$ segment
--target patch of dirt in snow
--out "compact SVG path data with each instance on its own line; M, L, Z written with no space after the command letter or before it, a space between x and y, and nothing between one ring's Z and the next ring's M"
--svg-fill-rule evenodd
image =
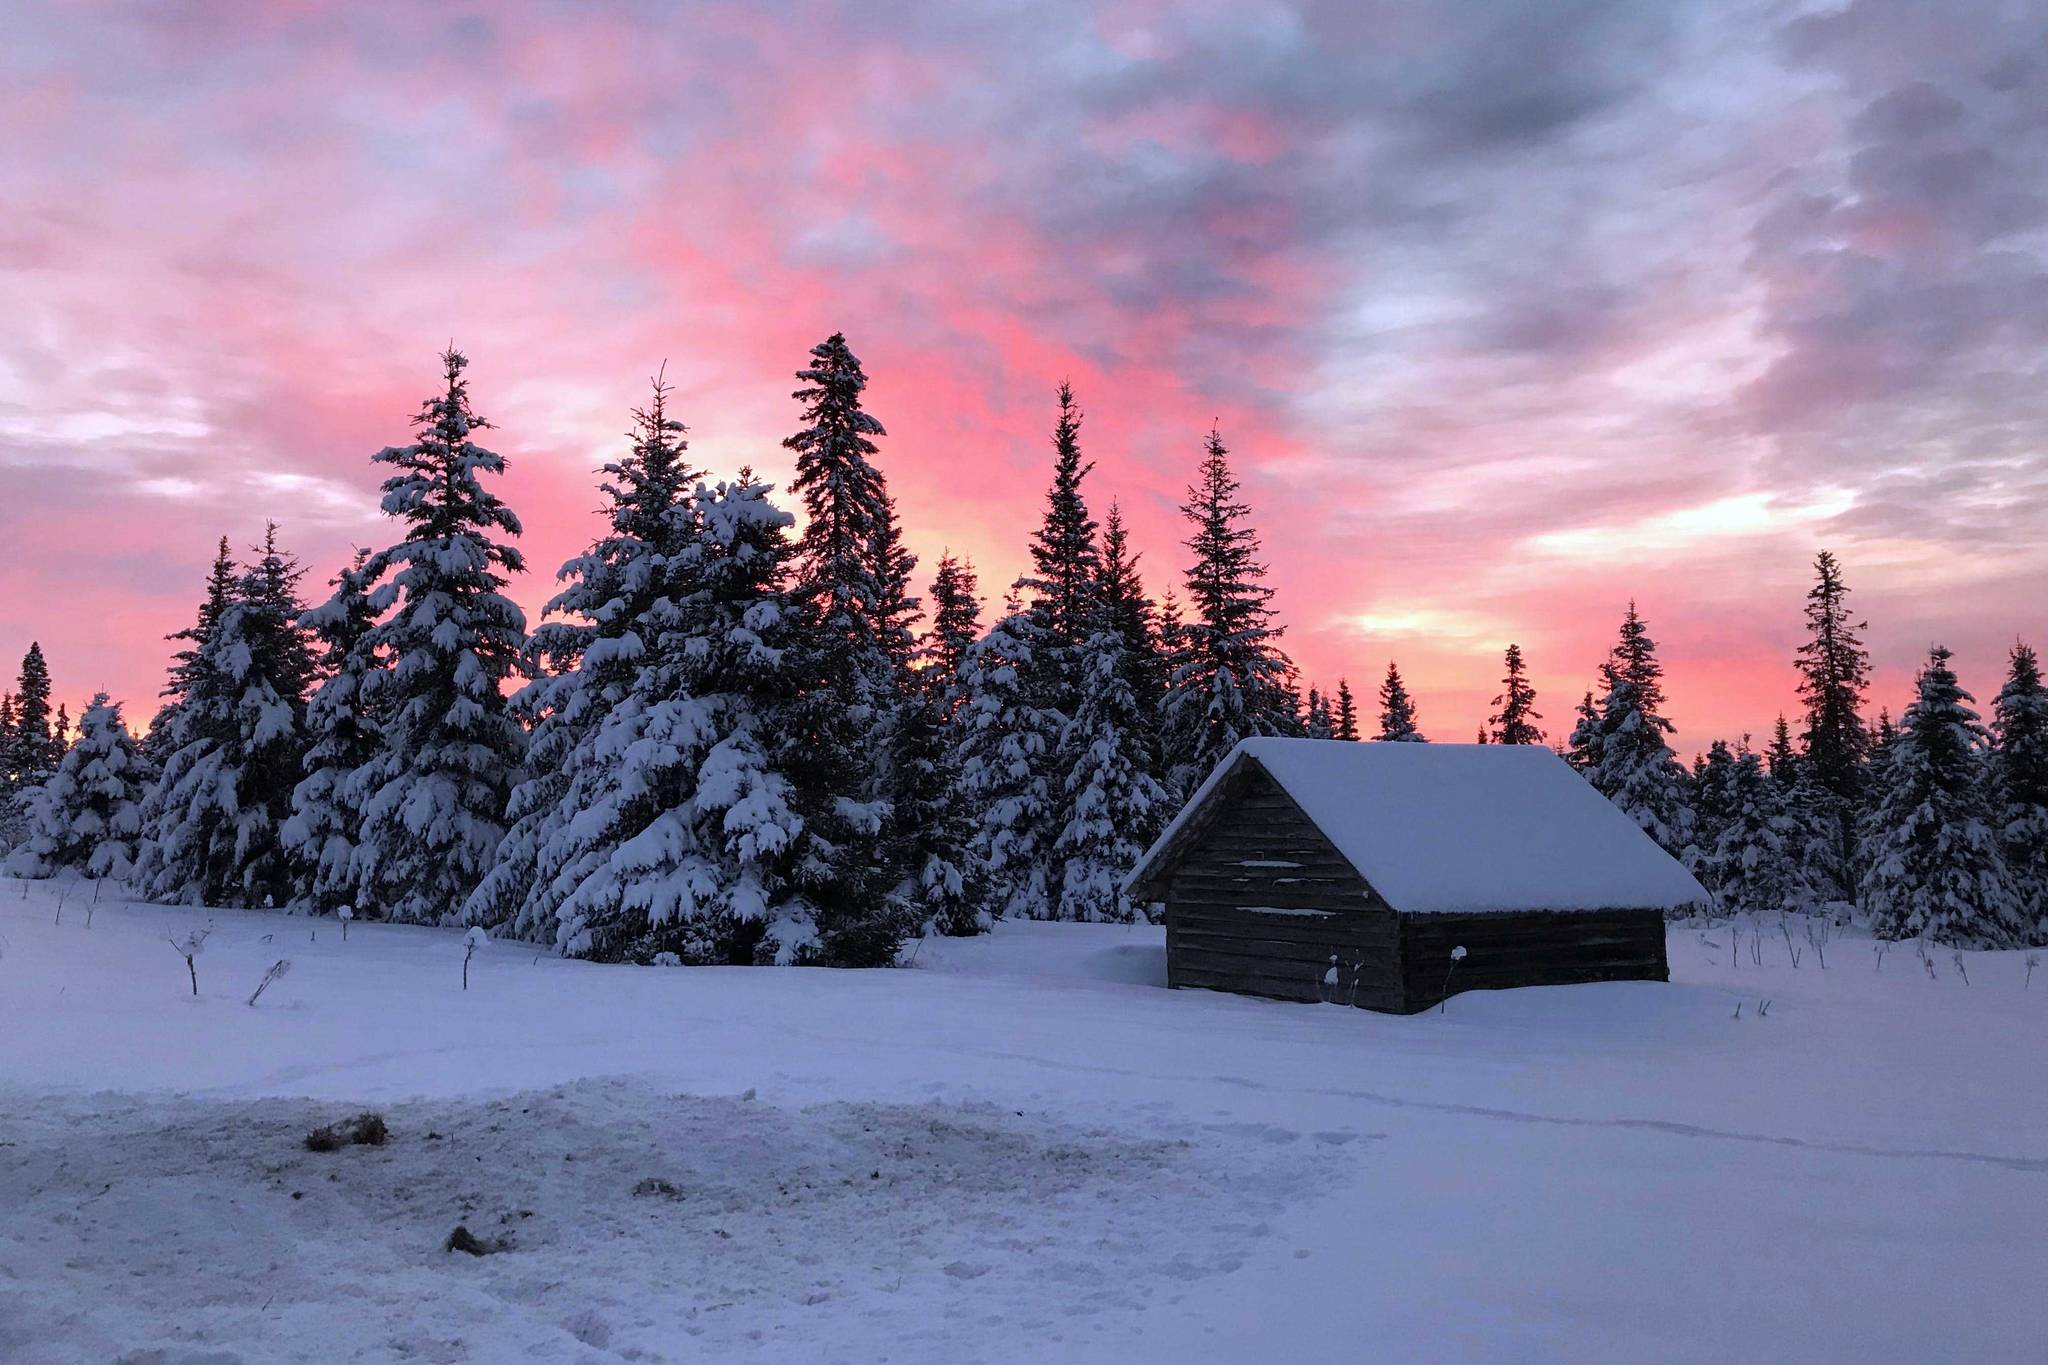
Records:
M13 1137L0 1185L0 1359L226 1365L284 1359L494 1360L973 1359L1083 1353L1102 1319L1239 1267L1276 1210L1327 1186L1337 1165L1355 1166L1358 1151L1203 1130L1197 1143L1078 1128L991 1107L837 1103L792 1110L754 1099L665 1095L626 1081L594 1081L487 1102L420 1102L386 1106L389 1144L308 1152L305 1132L355 1108L302 1101L226 1102L104 1095L79 1099L0 1097L0 1119ZM458 1223L498 1249L481 1258L443 1250Z

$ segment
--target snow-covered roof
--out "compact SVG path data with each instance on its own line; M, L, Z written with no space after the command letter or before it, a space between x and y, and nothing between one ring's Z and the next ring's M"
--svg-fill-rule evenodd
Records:
M1498 910L1660 908L1707 902L1708 893L1684 868L1550 750L1542 746L1468 745L1262 738L1243 741L1222 761L1142 859L1125 884L1139 884L1233 768L1254 759L1281 785L1348 862L1395 910L1416 913Z

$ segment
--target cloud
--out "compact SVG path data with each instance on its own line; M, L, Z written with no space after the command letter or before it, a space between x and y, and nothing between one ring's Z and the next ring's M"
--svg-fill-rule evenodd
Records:
M1095 498L1121 497L1155 582L1181 563L1176 506L1211 420L1237 452L1298 658L1315 678L1374 675L1392 649L1446 734L1475 722L1495 688L1475 657L1514 637L1530 647L1554 713L1585 684L1630 593L1655 605L1687 734L1760 727L1787 699L1786 654L1813 540L1825 534L1851 561L1887 667L1908 667L1940 620L1987 660L2031 608L2048 487L2047 50L2041 16L1986 1L1961 13L1867 0L1819 13L1737 4L1347 2L770 5L509 4L472 17L388 4L59 5L31 0L0 53L0 125L28 132L0 151L0 285L14 310L0 344L0 525L25 548L0 569L0 654L31 628L50 631L61 686L153 692L162 633L182 624L218 534L246 544L272 515L321 580L353 544L380 537L371 451L403 436L447 340L465 345L536 568L525 601L594 528L592 477L664 358L700 460L782 479L792 371L819 335L843 327L870 366L889 474L919 552L967 551L994 592L1023 564L1021 521L1042 495L1052 385L1070 377L1082 392ZM118 651L98 621L30 621L47 600L91 603L129 626Z

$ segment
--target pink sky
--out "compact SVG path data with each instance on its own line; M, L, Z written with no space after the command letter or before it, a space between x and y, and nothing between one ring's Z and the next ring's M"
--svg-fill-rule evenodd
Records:
M41 639L64 701L107 687L144 720L218 535L248 545L274 517L318 590L353 543L383 543L370 452L400 439L449 339L466 349L535 571L517 591L531 609L593 527L593 478L664 360L701 463L785 478L793 371L824 334L843 329L871 372L871 408L890 429L881 458L927 576L942 547L972 556L991 599L1020 568L1046 480L1053 386L1070 377L1086 410L1094 508L1122 499L1155 592L1184 565L1176 507L1213 419L1234 451L1265 542L1291 651L1309 680L1369 692L1396 657L1434 738L1468 740L1496 690L1502 646L1524 645L1553 737L1562 734L1632 594L1663 645L1683 750L1754 730L1793 705L1790 659L1814 550L1842 556L1880 666L1873 702L1899 708L1915 661L1941 639L1986 700L2014 636L2043 640L2048 498L2048 66L2009 58L2048 49L2006 6L1934 24L1917 8L1505 3L1468 16L1423 3L968 6L501 5L467 15L426 6L31 4L0 20L0 484L0 657Z

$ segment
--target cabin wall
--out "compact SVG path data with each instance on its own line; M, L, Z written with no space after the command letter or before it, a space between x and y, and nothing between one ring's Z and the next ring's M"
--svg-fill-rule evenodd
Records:
M1449 995L1468 990L1620 980L1669 980L1664 918L1660 909L1575 912L1510 912L1486 914L1408 914L1400 917L1403 1010L1410 1013L1430 1008ZM1463 945L1468 954L1453 967L1452 950Z
M1399 935L1395 917L1265 771L1252 765L1219 794L1216 813L1179 851L1165 890L1169 986L1215 989L1296 1001L1329 1001L1394 1010L1400 1006Z

